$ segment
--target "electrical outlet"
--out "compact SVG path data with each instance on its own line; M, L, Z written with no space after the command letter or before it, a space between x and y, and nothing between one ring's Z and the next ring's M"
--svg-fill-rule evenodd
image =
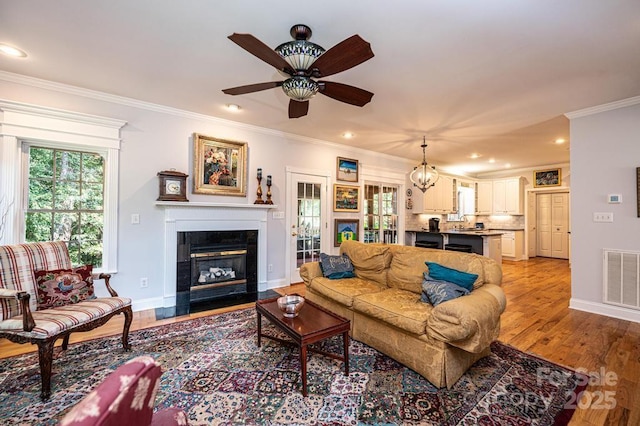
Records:
M268 272L273 272L273 264L268 264Z
M140 215L138 214L132 214L131 217L131 224L139 224L140 222Z
M148 286L148 278L145 277L140 279L140 287L143 288L147 288Z
M594 212L593 215L593 221L596 222L613 222L613 213L611 212Z

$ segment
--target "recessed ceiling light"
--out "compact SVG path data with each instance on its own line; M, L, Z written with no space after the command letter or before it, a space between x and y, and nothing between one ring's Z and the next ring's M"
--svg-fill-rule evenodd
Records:
M490 163L495 163L496 160L494 158L490 158L488 161Z
M506 163L505 166L505 168L511 168L511 164L510 163Z
M566 142L567 141L563 138L559 138L554 141L557 144L562 144Z
M0 52L9 56L22 58L27 57L27 53L22 50L12 46L2 43L0 43Z
M350 132L344 132L342 135L342 137L346 139L350 139L354 137L355 136L354 133Z
M228 111L234 112L238 112L241 108L239 105L235 104L226 104L225 107Z
M470 156L471 159L476 159L480 157L480 154L474 153L473 152Z

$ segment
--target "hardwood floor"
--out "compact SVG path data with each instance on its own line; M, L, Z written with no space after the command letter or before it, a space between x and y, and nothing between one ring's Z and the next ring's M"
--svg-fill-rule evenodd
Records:
M570 270L567 261L544 258L536 258L531 260L517 262L503 261L503 288L507 296L507 309L501 318L502 328L499 340L525 352L532 353L559 364L601 376L601 380L594 380L587 389L571 421L570 425L640 425L640 324L569 309L570 289ZM193 318L251 306L247 304L239 306L157 321L153 311L135 312L132 330L186 320ZM91 332L71 335L71 343L121 333L122 318L113 318L109 323ZM37 350L35 346L14 344L2 338L0 342L0 358ZM280 293L295 293L304 294L304 285L298 284L276 290Z

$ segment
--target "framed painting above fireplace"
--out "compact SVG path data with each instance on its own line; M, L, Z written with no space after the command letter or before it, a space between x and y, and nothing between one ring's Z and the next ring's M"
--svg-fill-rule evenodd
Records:
M194 133L194 181L193 192L201 194L241 196L246 196L247 158L247 143L225 140Z

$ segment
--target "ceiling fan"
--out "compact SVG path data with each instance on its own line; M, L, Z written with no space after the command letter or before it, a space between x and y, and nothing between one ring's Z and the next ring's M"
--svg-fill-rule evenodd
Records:
M330 81L315 80L347 70L371 59L374 55L369 44L358 35L354 35L342 41L327 51L319 45L308 41L312 33L310 27L298 23L291 28L290 33L294 40L280 45L274 50L250 34L231 34L228 38L247 51L275 68L288 78L283 81L266 82L236 87L223 90L224 94L235 95L245 94L280 87L291 99L289 103L289 118L297 118L307 115L309 107L309 99L319 93L339 101L362 107L372 100L373 93L353 86Z

